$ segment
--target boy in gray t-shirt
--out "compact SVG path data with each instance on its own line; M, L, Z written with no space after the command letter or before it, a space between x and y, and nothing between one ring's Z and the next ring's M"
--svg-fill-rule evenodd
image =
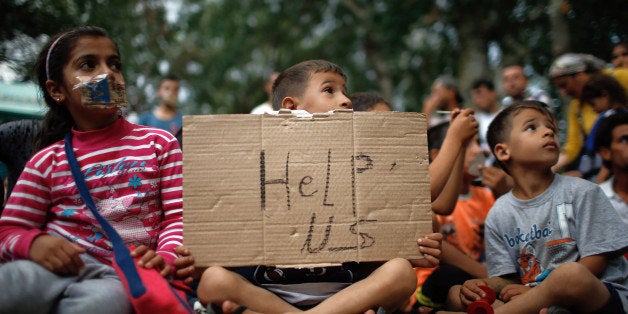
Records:
M602 191L596 184L581 179L554 174L551 169L558 159L559 150L557 138L556 120L545 104L535 101L523 101L504 109L489 126L488 142L498 161L514 180L513 190L496 201L486 220L485 233L489 278L468 280L463 286L452 287L448 297L448 308L461 311L474 301L487 294L477 286L485 285L495 290L500 299L493 304L496 313L538 313L541 309L556 305L579 313L625 313L628 308L628 262L621 254L628 246L628 234L623 223Z

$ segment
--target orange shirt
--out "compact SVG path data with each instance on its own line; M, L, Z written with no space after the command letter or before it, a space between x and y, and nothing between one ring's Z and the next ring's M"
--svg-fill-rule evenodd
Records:
M490 190L483 187L470 186L470 195L460 195L454 210L449 216L436 215L441 225L440 232L444 234L444 239L455 246L467 255L478 261L484 261L484 222L489 211L495 202L495 198ZM415 268L419 286L421 286L425 280L435 268Z

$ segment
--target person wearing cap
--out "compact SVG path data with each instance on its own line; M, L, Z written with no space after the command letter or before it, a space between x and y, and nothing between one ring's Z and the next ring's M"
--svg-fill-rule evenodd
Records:
M592 75L600 72L611 75L621 83L628 90L628 69L622 68L607 68L605 62L591 55L571 53L566 53L555 59L549 70L549 76L552 82L564 96L572 98L567 111L567 134L557 163L553 168L554 172L563 171L568 175L581 176L577 171L569 171L578 166L576 163L584 145L584 140L591 130L598 116L592 105L581 101L582 91L584 86Z
M430 127L449 121L450 117L449 113L436 112L439 111L451 111L462 108L463 99L460 93L456 80L452 77L448 75L442 75L435 79L431 87L431 92L424 102L422 111L425 115Z

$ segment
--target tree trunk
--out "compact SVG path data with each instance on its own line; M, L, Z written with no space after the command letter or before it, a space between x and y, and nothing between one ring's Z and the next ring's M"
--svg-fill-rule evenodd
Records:
M570 9L570 4L563 0L551 0L548 8L548 12L550 19L550 25L551 29L550 32L552 39L552 50L554 57L570 51L570 38L568 25L565 18Z
M467 95L473 81L481 77L490 78L492 77L488 68L487 43L481 31L471 23L461 23L459 31L460 46L459 65L459 72L458 79L461 95ZM469 97L465 97L465 107L472 107L473 105Z

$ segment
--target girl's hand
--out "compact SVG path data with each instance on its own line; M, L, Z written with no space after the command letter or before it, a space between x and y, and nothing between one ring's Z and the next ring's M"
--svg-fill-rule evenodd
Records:
M141 258L138 262L138 266L148 269L155 269L160 270L160 274L164 277L168 276L171 271L171 267L165 261L162 256L158 254L153 250L148 249L145 245L140 245L134 249L131 253L131 257L137 257L141 256Z
M79 255L85 253L85 249L76 244L71 242L66 239L48 235L40 235L35 238L32 243L29 252L29 259L40 265L50 271L62 276L66 276L77 275L84 266L84 262Z
M519 284L512 284L505 286L501 291L500 295L500 299L504 301L504 302L508 302L531 289L531 287Z
M194 259L190 251L183 245L176 248L175 251L180 257L176 258L174 261L174 265L176 269L175 276L183 280L187 284L192 283L195 270L194 263Z
M410 260L413 267L424 267L429 268L434 267L439 265L441 253L442 253L441 248L443 236L439 233L433 233L417 240L417 244L420 252L424 255L423 259Z

